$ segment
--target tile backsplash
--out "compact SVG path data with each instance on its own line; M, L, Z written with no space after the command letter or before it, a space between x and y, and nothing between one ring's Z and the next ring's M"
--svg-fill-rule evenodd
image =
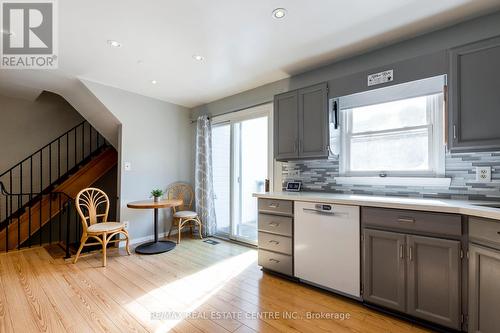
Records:
M500 201L500 152L479 152L477 153L459 153L446 155L446 176L452 179L450 187L387 186L357 185L336 184L335 177L339 175L339 163L338 159L293 161L283 163L282 171L284 184L290 180L297 180L302 181L303 191L312 191L357 194L413 197L454 199L465 200L483 200ZM480 183L476 181L476 166L492 166L492 183ZM289 177L290 171L299 171L299 177Z

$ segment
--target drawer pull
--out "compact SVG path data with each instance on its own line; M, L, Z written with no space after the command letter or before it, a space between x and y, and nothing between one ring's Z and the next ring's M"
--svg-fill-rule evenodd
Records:
M271 262L280 263L280 261L272 258L270 258L269 261Z
M269 206L271 208L278 208L279 207L279 203L270 203Z
M400 217L397 220L398 222L403 223L415 223L415 219L414 218Z
M273 222L268 224L270 225L268 226L273 227L277 227L281 224L279 223Z
M269 243L276 243L274 244L278 245L281 243L278 241L274 240L270 240Z

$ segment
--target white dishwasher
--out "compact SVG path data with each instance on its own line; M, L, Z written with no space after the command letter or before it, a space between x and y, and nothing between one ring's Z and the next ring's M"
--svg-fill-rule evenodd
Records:
M358 206L354 206L318 203L302 202L296 201L295 205L294 222L294 264L295 276L305 282L332 290L354 298L360 298L360 210Z

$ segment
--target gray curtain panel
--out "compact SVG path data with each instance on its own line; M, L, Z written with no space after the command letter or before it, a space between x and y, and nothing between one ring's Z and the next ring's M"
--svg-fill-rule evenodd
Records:
M211 137L212 133L211 122L207 116L201 116L197 118L196 141L195 174L195 188L196 210L203 223L203 230L204 236L211 236L215 234L216 230L216 218L214 202L213 177L212 164L212 141Z

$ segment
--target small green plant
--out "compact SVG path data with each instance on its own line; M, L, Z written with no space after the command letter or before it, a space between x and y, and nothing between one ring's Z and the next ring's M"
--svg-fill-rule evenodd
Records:
M151 192L151 197L156 198L162 197L164 193L164 191L160 189L153 189Z

